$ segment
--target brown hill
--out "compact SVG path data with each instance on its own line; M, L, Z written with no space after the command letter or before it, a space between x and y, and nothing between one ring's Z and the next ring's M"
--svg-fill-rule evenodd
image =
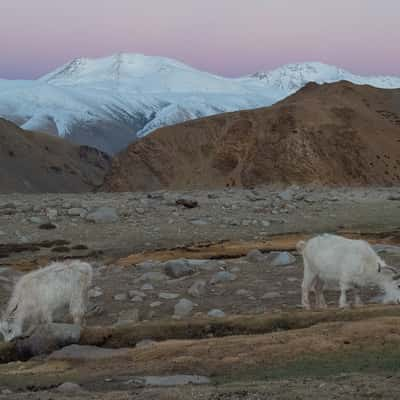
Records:
M111 160L108 155L92 148L74 145L60 138L46 134L25 131L8 121L0 118L0 193L19 192L79 192L88 191L102 184L104 177L110 166Z
M233 185L246 186L268 183L309 183L355 185L371 184L388 185L400 183L400 90L388 90L356 85L346 82L320 85L309 84L297 93L271 107L219 115L160 129L138 142L132 144L114 159L111 171L106 178L104 189L112 191L154 190L162 188L217 187Z

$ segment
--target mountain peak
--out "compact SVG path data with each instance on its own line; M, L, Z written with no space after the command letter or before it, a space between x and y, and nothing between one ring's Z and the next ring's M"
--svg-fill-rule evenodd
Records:
M68 84L83 83L103 81L117 81L127 79L140 77L145 75L172 72L175 70L193 70L192 68L178 61L172 59L161 57L148 56L136 53L118 53L107 57L99 58L77 58L73 60L54 71L39 79L42 81L53 84Z

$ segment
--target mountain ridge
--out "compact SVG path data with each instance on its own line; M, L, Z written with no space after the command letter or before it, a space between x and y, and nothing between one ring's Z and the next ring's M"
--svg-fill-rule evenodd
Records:
M0 80L0 116L16 123L24 129L42 131L63 136L76 143L92 146L112 154L118 152L134 141L161 127L215 114L269 106L297 91L309 81L325 82L345 79L385 87L400 87L400 77L362 77L333 66L320 63L289 64L277 69L239 78L227 78L200 71L176 60L165 58L123 53L112 56L96 59L82 58L76 59L35 81L13 81Z

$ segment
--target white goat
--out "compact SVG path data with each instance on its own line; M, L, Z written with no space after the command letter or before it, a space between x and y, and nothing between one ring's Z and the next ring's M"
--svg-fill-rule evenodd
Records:
M400 298L400 276L396 270L386 265L385 261L380 258L366 241L360 240L353 240L334 235L325 234L313 238L306 242L300 241L296 246L298 251L302 254L304 263L304 277L302 285L302 304L304 308L310 309L309 293L314 290L317 307L325 308L326 304L323 293L323 289L329 287L339 287L341 293L339 301L339 307L348 307L346 291L352 288L355 292L355 304L361 304L359 293L361 287L372 284L376 285L385 291L387 300L399 302Z
M93 272L90 264L78 261L68 261L66 262L54 262L47 266L27 274L20 278L16 284L9 302L0 322L0 330L5 340L9 341L26 333L26 324L30 331L40 323L51 323L55 311L67 307L75 324L81 324L87 307L88 289L91 284Z

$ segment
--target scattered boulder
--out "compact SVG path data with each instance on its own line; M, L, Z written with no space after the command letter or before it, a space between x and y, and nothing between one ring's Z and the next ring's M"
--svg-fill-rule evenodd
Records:
M193 302L187 299L183 298L175 305L174 310L174 316L177 317L186 317L190 315L192 311L194 306Z
M286 266L294 264L296 262L296 258L291 254L288 252L272 252L268 254L267 260L270 265L273 266L279 267L280 266Z
M197 298L203 296L206 291L206 281L204 280L199 280L201 279L197 280L196 280L188 290L188 294L192 296Z
M86 216L86 220L90 222L97 223L112 223L117 222L119 221L119 217L115 209L110 207L100 207L95 211L90 213Z
M143 291L147 291L154 290L154 289L153 285L152 285L148 283L144 283L146 284L142 285L141 290Z
M219 283L233 281L237 279L236 275L227 271L220 271L213 275L213 276L210 281L211 284L215 284Z
M196 272L196 268L189 263L188 260L184 259L179 259L175 260L167 261L164 265L164 270L167 275L172 278L182 278L180 277L191 275Z
M225 317L225 313L222 310L218 309L213 309L209 311L207 315L212 318L221 318Z

